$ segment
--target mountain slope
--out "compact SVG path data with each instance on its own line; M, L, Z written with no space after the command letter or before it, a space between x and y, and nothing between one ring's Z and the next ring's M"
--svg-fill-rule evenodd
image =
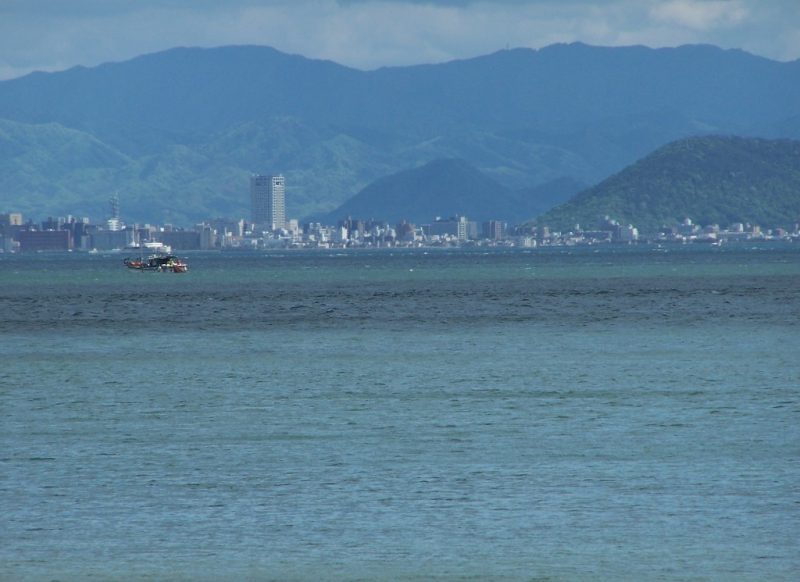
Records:
M587 185L567 177L561 177L531 188L522 189L514 192L517 202L519 213L529 216L540 215L558 205L566 202L576 194L584 190Z
M663 224L671 225L689 216L695 223L726 226L735 222L747 222L767 227L790 225L800 219L800 141L714 136L707 136L676 141L661 148L629 167L537 218L537 223L567 230L577 223L591 227L605 215L626 223L632 223L645 232L655 231Z
M487 220L492 219L519 220L522 215L517 198L506 188L487 177L462 159L440 159L418 168L400 172L375 181L334 211L323 217L324 222L334 223L346 217L385 220L396 222L402 219L418 224L431 222L438 216L446 218L457 214L464 215L473 220Z
M96 214L104 210L120 172L133 163L132 159L85 132L68 128L56 123L36 125L17 123L0 119L0 199L5 207L17 209L27 216L41 216L44 211L53 216L71 214L82 216Z

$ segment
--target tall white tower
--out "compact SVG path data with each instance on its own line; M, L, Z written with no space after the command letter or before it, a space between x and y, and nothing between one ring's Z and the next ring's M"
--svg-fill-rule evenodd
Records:
M285 228L286 223L285 212L285 179L281 174L272 176L264 175L252 175L250 181L251 203L251 219L254 224L273 230Z

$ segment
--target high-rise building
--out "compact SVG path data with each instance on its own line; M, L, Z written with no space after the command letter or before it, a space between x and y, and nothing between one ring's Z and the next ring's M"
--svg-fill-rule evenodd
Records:
M109 201L111 214L107 221L107 229L110 231L117 231L124 230L125 226L123 222L120 219L120 211L119 198L117 194L113 195Z
M7 226L22 226L22 213L8 213L6 214L0 214L0 227Z
M266 175L252 175L250 182L251 204L251 217L253 224L273 230L282 229L286 226L285 209L285 178L281 175L270 176Z
M496 240L504 239L506 230L504 222L497 220L491 220L483 223L483 236L485 239Z

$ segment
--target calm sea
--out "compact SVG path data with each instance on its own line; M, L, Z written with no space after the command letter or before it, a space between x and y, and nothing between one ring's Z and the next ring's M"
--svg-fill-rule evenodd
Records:
M121 255L0 255L0 580L56 580L796 580L800 571L800 244L775 246L566 249L482 252L299 252L264 254L188 254L189 274L134 273L123 268Z

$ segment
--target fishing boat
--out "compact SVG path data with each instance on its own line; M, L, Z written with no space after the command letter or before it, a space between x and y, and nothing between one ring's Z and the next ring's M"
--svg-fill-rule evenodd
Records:
M130 269L141 271L184 273L188 271L188 264L177 257L173 255L153 255L147 258L133 258L129 257L124 259L124 264Z

